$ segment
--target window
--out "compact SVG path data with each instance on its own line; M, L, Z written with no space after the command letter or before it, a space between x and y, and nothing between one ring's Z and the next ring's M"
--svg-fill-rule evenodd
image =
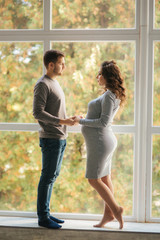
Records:
M36 0L38 1L30 0L22 0L16 1L10 0L6 2L7 1L3 0L0 3L0 23L1 21L0 29L7 29L5 30L12 29L42 29L43 27L43 0Z
M75 29L108 28L135 28L135 0L127 1L129 0L118 1L120 0L115 0L113 5L106 0L86 1L88 0L77 1L79 0L73 1L75 0L60 1L52 0L52 29L56 28L65 29Z
M159 74L159 68L158 63L160 59L160 41L155 41L153 42L154 52L154 67L153 72L154 70L153 89L153 106L152 133L152 207L151 216L155 218L158 218L160 214L160 203L159 199L160 193L159 181L160 167L160 152L159 148L160 140L160 136L159 132L160 126L160 115L159 110L158 103L160 99L160 86L158 74ZM154 134L153 132L154 128L155 130Z
M155 5L154 8L155 6L154 10L155 8L154 15L155 15L154 24L155 28L156 28L160 29L160 1L158 0L153 0L155 1Z
M160 143L160 135L154 135L152 139L153 149L152 148L153 153L152 158L152 216L155 217L159 217L160 211L160 204L159 200L160 196L159 177L160 167L160 153L159 149Z
M39 134L35 132L29 132L5 131L1 132L0 139L1 144L0 149L2 154L0 158L1 164L1 188L0 186L1 198L0 205L2 210L31 211L35 211L36 207L35 205L36 201L36 195L35 186L37 186L39 177L40 167L39 161L40 157L40 152L38 148L38 144L37 139Z
M159 108L160 92L160 83L159 78L160 70L159 66L160 56L160 41L156 41L152 44L154 44L154 85L153 94L154 92L153 99L153 125L156 126L160 126L160 115Z
M0 42L1 72L0 71L1 80L0 84L1 102L1 107L0 116L1 122L13 122L19 123L35 122L32 114L33 89L36 80L43 71L43 67L41 63L43 56L43 43L39 42Z
M0 200L1 210L20 211L36 211L36 195L41 166L41 154L38 142L38 126L32 115L33 87L44 72L43 63L43 53L50 48L60 49L65 52L66 68L63 76L59 78L60 83L64 90L66 97L67 115L81 114L85 116L88 102L99 94L95 78L101 62L106 59L115 59L124 77L127 91L127 103L122 113L118 113L114 122L113 129L119 142L113 157L112 166L112 176L115 192L115 196L119 204L125 204L125 218L134 221L160 221L159 200L159 172L160 113L159 106L159 58L160 54L159 19L159 0L145 1L136 0L110 1L99 0L93 1L80 0L72 1L38 0L17 1L0 1L0 23L0 43L0 92L1 96L0 103L0 143L1 154L0 159L0 178L1 182L0 191L1 196ZM60 175L55 185L51 207L55 212L76 213L84 213L87 220L88 214L102 214L102 201L84 178L86 153L84 140L80 132L80 126L69 128L68 143ZM148 9L150 21L143 23L140 19L144 21ZM151 26L155 25L155 29Z

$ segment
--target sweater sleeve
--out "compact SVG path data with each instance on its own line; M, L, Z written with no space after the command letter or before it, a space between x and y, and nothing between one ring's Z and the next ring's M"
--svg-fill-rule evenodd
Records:
M106 127L111 120L112 116L112 114L114 106L114 101L112 97L108 94L102 99L101 106L101 114L100 118L96 119L80 119L80 121L79 123L86 126L91 127L100 127L98 128Z
M59 124L59 120L61 120L55 116L54 116L47 112L45 110L46 103L49 92L49 90L46 84L41 82L34 87L34 92L33 109L33 116L38 120L46 123Z

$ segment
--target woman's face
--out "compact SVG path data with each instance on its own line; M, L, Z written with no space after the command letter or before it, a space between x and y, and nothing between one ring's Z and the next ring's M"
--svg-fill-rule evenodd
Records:
M102 70L100 69L97 76L96 77L98 81L98 83L101 87L102 86L106 85L106 81L104 77L102 75Z

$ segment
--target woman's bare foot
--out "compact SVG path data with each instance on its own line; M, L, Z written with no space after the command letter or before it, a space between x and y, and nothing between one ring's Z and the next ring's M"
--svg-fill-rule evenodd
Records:
M114 220L114 216L112 215L107 215L103 216L103 217L99 224L94 225L94 227L100 227L98 228L102 227L107 223L113 220Z
M120 225L119 226L120 229L124 228L123 227L124 222L123 219L122 215L123 213L123 208L121 207L119 207L119 209L116 214L115 217L118 221Z

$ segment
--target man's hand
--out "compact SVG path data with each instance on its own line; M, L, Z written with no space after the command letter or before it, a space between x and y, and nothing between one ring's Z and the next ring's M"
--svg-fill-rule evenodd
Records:
M74 124L74 120L72 118L68 118L66 119L62 119L58 122L62 125L64 125L73 126Z
M73 126L74 125L78 125L80 120L80 119L84 118L81 116L75 116L65 119L61 119L59 123L59 124L64 125Z

